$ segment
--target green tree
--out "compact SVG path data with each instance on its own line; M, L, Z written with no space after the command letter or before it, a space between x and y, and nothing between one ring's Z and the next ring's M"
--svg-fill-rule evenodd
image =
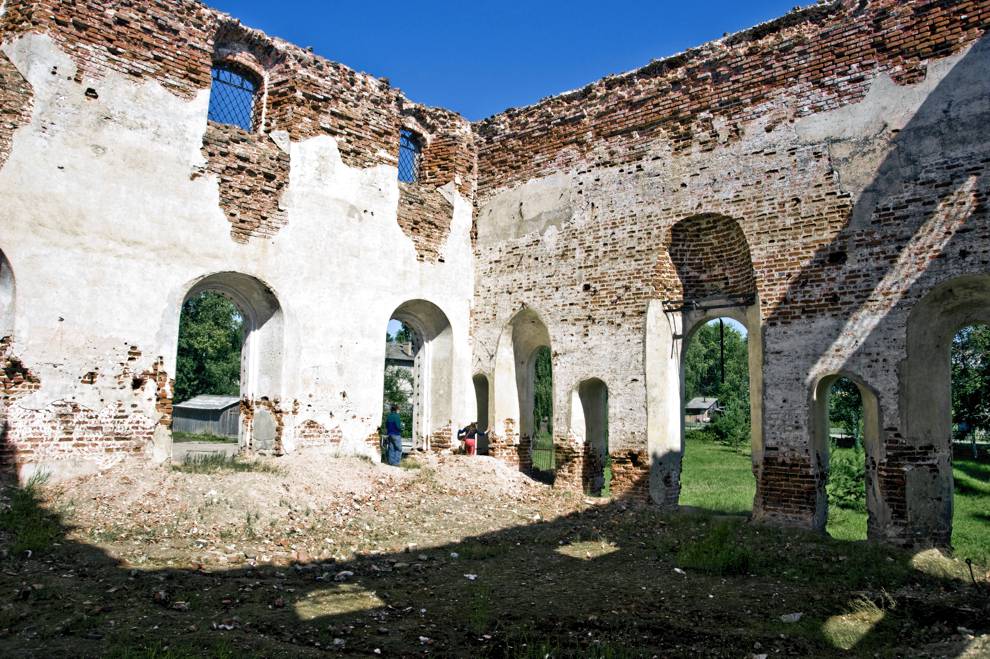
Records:
M240 383L241 350L244 338L243 316L235 304L221 293L207 291L185 301L183 305L180 320L174 401L181 402L201 394L239 395Z
M535 357L534 398L534 433L539 430L542 420L547 418L547 429L552 437L553 412L552 358L550 348L543 346L537 349Z
M975 442L977 431L990 432L990 326L982 325L970 325L961 330L953 337L951 357L951 383L952 417L956 437L961 440L969 438Z
M724 327L724 382L722 378L722 372L719 322L715 320L703 325L691 338L684 357L685 387L685 401L700 397L718 398L721 411L705 429L716 440L731 445L741 445L750 442L750 415L747 337L727 323Z
M399 409L399 413L403 427L402 433L403 437L412 437L412 405L410 401L410 394L413 384L413 377L411 371L407 368L392 364L385 366L384 387L384 405L382 425L384 431L385 419L392 405L396 405Z
M857 385L848 378L840 377L831 386L828 397L829 417L829 434L831 434L831 429L836 425L849 435L855 438L856 445L860 445L863 437L863 404L861 394Z

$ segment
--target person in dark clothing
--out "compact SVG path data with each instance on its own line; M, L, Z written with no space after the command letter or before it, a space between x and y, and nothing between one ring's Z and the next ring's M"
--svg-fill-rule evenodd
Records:
M473 422L466 427L458 431L457 437L464 442L465 455L476 455L477 440L478 434L476 422Z
M398 405L392 405L390 409L390 413L386 418L386 460L389 465L394 466L399 466L402 456L402 421L398 411Z

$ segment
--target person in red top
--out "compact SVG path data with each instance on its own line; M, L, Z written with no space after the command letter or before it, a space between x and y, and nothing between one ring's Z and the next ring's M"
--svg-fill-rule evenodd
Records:
M468 455L475 455L477 446L477 435L478 435L476 422L473 422L466 427L458 431L458 438L464 442L465 448L465 453Z

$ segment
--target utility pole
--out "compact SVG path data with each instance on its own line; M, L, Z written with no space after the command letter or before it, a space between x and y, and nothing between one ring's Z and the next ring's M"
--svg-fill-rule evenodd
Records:
M725 365L724 342L724 323L722 318L719 318L720 338L720 380L721 384L725 384Z

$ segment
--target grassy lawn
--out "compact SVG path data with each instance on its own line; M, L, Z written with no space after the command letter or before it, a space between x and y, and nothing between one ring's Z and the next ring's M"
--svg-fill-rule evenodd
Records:
M750 455L713 442L689 438L686 443L681 482L682 486L680 501L682 505L729 513L744 513L750 511L755 493L755 480L752 473ZM955 492L952 540L956 556L963 559L970 558L983 565L990 565L990 464L958 459L954 461ZM865 540L867 533L867 513L834 506L830 506L827 531L834 539L846 541ZM852 449L835 449L835 456L841 452L852 453Z
M752 508L756 484L751 468L751 458L748 450L743 452L714 442L694 439L689 436L686 440L681 479L680 504L708 510L730 513L748 513Z
M192 442L221 443L238 443L237 437L225 437L208 434L203 434L173 431L173 442L183 443Z

